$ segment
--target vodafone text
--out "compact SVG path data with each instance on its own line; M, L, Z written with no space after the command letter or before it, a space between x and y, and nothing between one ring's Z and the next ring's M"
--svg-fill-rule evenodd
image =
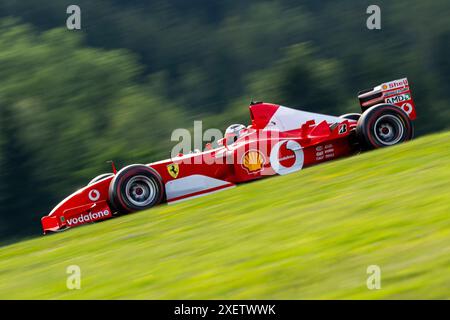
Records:
M81 214L80 216L67 219L67 223L69 226L73 226L81 224L86 222L90 222L95 221L101 219L110 215L110 211L106 209L105 210L93 213L91 212L87 214Z

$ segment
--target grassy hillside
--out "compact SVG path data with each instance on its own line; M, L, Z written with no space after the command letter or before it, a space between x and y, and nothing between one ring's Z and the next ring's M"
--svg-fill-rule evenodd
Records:
M61 234L24 241L0 249L0 299L78 299L82 298L109 299L147 298L152 299L248 299L401 298L450 298L450 132L422 138L404 145L368 153L308 169L288 176L276 177L238 187L228 191L171 206L162 206L156 209L72 230ZM80 265L82 274L82 290L66 290L66 267L70 265ZM366 267L377 264L382 270L381 290L368 290L366 286Z

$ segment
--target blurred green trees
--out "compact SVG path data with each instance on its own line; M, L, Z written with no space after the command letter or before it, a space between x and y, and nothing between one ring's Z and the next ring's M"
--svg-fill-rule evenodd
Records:
M0 117L1 193L0 205L2 210L1 220L2 234L14 232L19 224L22 231L29 231L38 227L39 215L49 212L49 204L54 203L64 194L72 192L74 187L83 186L93 175L110 170L105 161L113 158L122 162L156 160L168 147L161 143L170 134L181 114L174 106L148 88L135 82L141 68L133 55L122 50L110 51L83 47L79 35L56 29L41 34L34 32L29 25L17 25L14 21L5 20L0 27L0 64L1 68L0 89ZM30 216L34 223L29 223Z
M302 108L308 108L323 113L330 113L337 112L340 108L342 100L345 96L342 84L340 80L341 69L339 64L336 60L316 58L314 49L306 43L291 46L285 49L285 54L280 60L276 61L270 69L255 72L249 79L250 87L249 91L261 100L270 101L275 101L280 104Z
M113 0L77 0L82 12L82 31L68 31L65 27L67 0L20 1L4 0L0 6L0 238L39 232L39 219L63 197L98 174L109 170L106 160L115 159L120 166L134 162L149 162L168 157L171 148L170 133L174 128L191 126L194 120L204 120L204 126L224 127L231 122L248 122L247 105L251 98L300 107L310 111L338 114L358 111L356 91L408 75L418 109L417 134L447 129L450 118L449 62L450 27L448 20L450 2L443 0L428 2L418 0L378 1L382 11L382 29L374 31L366 28L366 11L369 1L313 1L275 0L271 1L169 0L139 1Z

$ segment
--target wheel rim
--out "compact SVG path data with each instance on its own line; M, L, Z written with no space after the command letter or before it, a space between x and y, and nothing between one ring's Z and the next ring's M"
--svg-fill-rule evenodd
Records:
M126 190L126 196L128 201L134 205L140 207L144 207L148 205L154 201L157 195L157 187L155 181L147 176L140 175L133 177L127 182L125 192Z
M373 129L375 136L382 144L387 145L393 145L397 143L402 139L404 131L403 124L401 120L397 117L393 115L383 115L376 121Z

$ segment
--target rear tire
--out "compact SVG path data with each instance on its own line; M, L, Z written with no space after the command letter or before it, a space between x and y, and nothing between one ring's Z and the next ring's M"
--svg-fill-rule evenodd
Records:
M162 180L159 174L153 169L144 165L130 165L120 170L111 181L109 192L109 198L112 205L116 208L119 213L129 213L150 208L162 201L164 194L164 190Z
M393 105L387 104L378 104L367 109L362 115L357 124L356 133L361 145L366 149L374 149L399 144L412 139L414 134L412 123L407 114L401 109Z

